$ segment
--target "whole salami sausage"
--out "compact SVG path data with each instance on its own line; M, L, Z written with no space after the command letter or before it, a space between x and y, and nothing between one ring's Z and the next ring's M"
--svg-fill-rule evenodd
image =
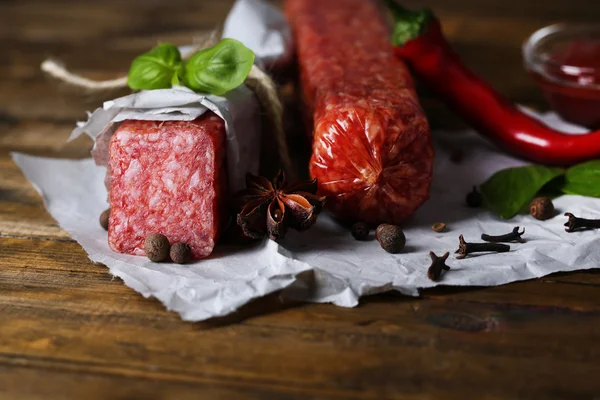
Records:
M305 102L314 119L313 152L309 167L311 176L318 179L320 194L328 196L328 204L332 212L342 219L363 221L371 223L402 223L428 198L432 172L433 152L428 123L418 101L411 78L405 66L395 59L389 40L389 31L375 2L370 0L286 0L286 13L294 31Z
M109 245L115 251L129 254L144 255L144 239L155 232L166 236L171 244L181 242L189 244L193 259L205 257L211 253L217 239L222 220L221 211L226 193L225 142L226 133L224 120L209 111L194 121L150 121L130 120L123 122L110 140L109 151L110 188L109 195L111 207L108 233Z

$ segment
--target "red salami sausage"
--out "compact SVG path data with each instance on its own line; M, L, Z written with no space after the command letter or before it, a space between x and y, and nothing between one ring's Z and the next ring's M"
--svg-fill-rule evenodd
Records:
M428 197L432 171L433 153L428 123L418 101L411 78L405 66L394 58L389 39L389 31L374 1L368 0L286 0L286 12L295 34L298 58L305 101L314 118L313 152L309 167L311 176L318 179L320 193L327 196L330 209L341 218L376 223L400 223L408 218Z
M217 239L221 222L221 209L226 189L226 174L224 165L226 132L224 121L212 113L207 113L193 121L125 121L113 135L109 144L110 196L111 211L108 236L110 247L116 252L139 255L144 255L143 245L145 237L153 233L163 233L171 243L178 242L186 243L191 247L192 257L196 259L205 257L211 253Z

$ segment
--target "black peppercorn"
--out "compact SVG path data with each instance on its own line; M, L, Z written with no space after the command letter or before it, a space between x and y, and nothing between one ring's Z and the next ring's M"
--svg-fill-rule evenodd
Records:
M150 235L145 239L144 248L146 255L150 260L154 262L158 262L165 261L169 256L169 249L170 247L168 239L162 234L155 233Z
M363 222L358 222L353 225L351 231L352 236L357 240L359 240L363 241L367 239L370 231L368 224L367 224Z
M110 209L110 208L106 210L105 210L100 214L99 221L100 224L103 229L108 230L109 221Z
M553 217L555 213L555 209L553 204L551 200L547 197L538 197L531 202L529 210L531 215L535 218L539 220L545 220L549 219Z
M468 207L476 208L480 207L483 203L483 195L477 190L476 186L473 186L473 190L467 194L466 199L466 203Z
M172 245L170 251L170 257L173 262L179 264L184 264L190 261L191 255L191 250L189 245L185 243L177 242Z
M376 232L376 238L380 244L383 249L390 253L397 253L401 251L405 246L406 240L405 236L402 230L397 226L389 224L382 224L377 227Z

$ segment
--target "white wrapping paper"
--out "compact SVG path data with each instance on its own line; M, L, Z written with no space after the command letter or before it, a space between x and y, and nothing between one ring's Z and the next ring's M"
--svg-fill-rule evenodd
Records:
M123 279L125 284L147 297L156 297L170 310L178 312L184 320L197 321L229 313L255 298L280 290L283 297L315 302L329 302L346 307L356 306L361 296L392 290L416 296L420 289L440 284L490 286L543 276L555 272L600 267L600 231L565 232L563 212L569 211L581 217L600 218L600 199L565 195L555 200L557 216L547 221L538 221L527 215L520 215L510 220L501 220L488 211L466 208L463 200L472 185L481 183L497 170L525 163L505 154L472 133L449 133L435 132L436 156L431 198L404 228L407 239L406 249L402 254L392 255L383 251L375 240L360 242L353 239L348 231L336 224L327 214L323 214L313 228L303 233L292 231L279 243L267 240L245 248L219 246L210 258L188 265L153 263L142 257L122 255L112 252L107 245L107 233L98 225L98 216L107 207L103 168L96 167L91 159L79 161L33 157L15 153L13 159L42 196L47 209L63 228L82 245L92 260L106 264L112 274ZM481 233L504 234L517 225L525 228L525 244L512 244L510 253L484 254L460 260L451 255L447 263L452 269L436 284L425 276L430 263L429 250L440 254L458 249L458 235L463 234L467 241L479 241ZM457 165L450 161L451 148L467 149L464 161ZM435 222L448 223L447 232L433 233L430 225ZM560 129L570 128L549 114L546 119Z
M177 120L190 121L211 110L225 121L227 133L227 163L230 189L233 193L243 188L245 184L245 174L248 172L257 173L259 165L260 137L260 124L259 107L254 95L246 86L242 85L226 94L226 97L198 94L185 87L175 87L171 89L144 91L117 99L105 102L103 108L99 108L91 114L87 122L78 124L69 138L73 139L85 133L97 142L92 153L99 165L107 165L108 141L121 122L127 119L161 121Z

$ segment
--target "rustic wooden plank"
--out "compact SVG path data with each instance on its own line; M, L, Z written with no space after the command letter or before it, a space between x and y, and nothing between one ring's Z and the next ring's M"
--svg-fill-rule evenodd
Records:
M590 377L600 372L596 362L600 349L595 343L595 330L600 318L600 294L596 288L562 284L552 288L553 295L543 296L544 282L534 281L481 291L471 290L423 299L415 299L398 296L379 296L365 301L361 307L350 310L327 305L311 305L278 310L278 305L256 304L257 310L244 311L253 317L197 324L183 323L175 314L166 312L156 301L146 300L106 274L104 269L89 262L77 244L9 239L0 239L4 256L0 262L0 343L0 365L11 366L16 360L36 368L69 371L75 368L86 375L118 375L169 382L183 382L193 385L221 385L245 391L252 386L277 397L279 392L306 393L309 397L376 398L406 394L416 397L427 385L428 393L441 395L461 390L462 395L473 397L485 390L491 397L544 396L560 393L577 396L600 389ZM269 308L276 312L266 315L256 315ZM516 359L522 367L517 370L512 364Z
M8 124L5 128L0 128L0 157L4 160L8 157L8 153L13 151L20 152L42 156L48 156L68 158L82 158L89 157L93 144L92 140L85 135L68 143L67 140L76 123L72 121L64 122L24 120Z
M70 398L91 400L98 399L133 399L156 400L163 399L196 400L200 398L213 399L237 399L241 398L258 400L267 398L274 394L252 387L241 389L232 388L228 385L210 383L204 384L192 384L188 382L183 382L158 380L113 374L94 373L77 371L77 379L73 379L73 371L61 370L51 367L32 368L28 361L15 358L13 363L8 367L0 365L0 397L15 400L41 400ZM307 399L311 398L304 395L295 395L288 392L278 392L276 398L282 400Z
M43 207L42 199L33 187L22 174L7 152L0 148L0 237L13 237L47 239L70 241L70 236L58 226L56 222Z

